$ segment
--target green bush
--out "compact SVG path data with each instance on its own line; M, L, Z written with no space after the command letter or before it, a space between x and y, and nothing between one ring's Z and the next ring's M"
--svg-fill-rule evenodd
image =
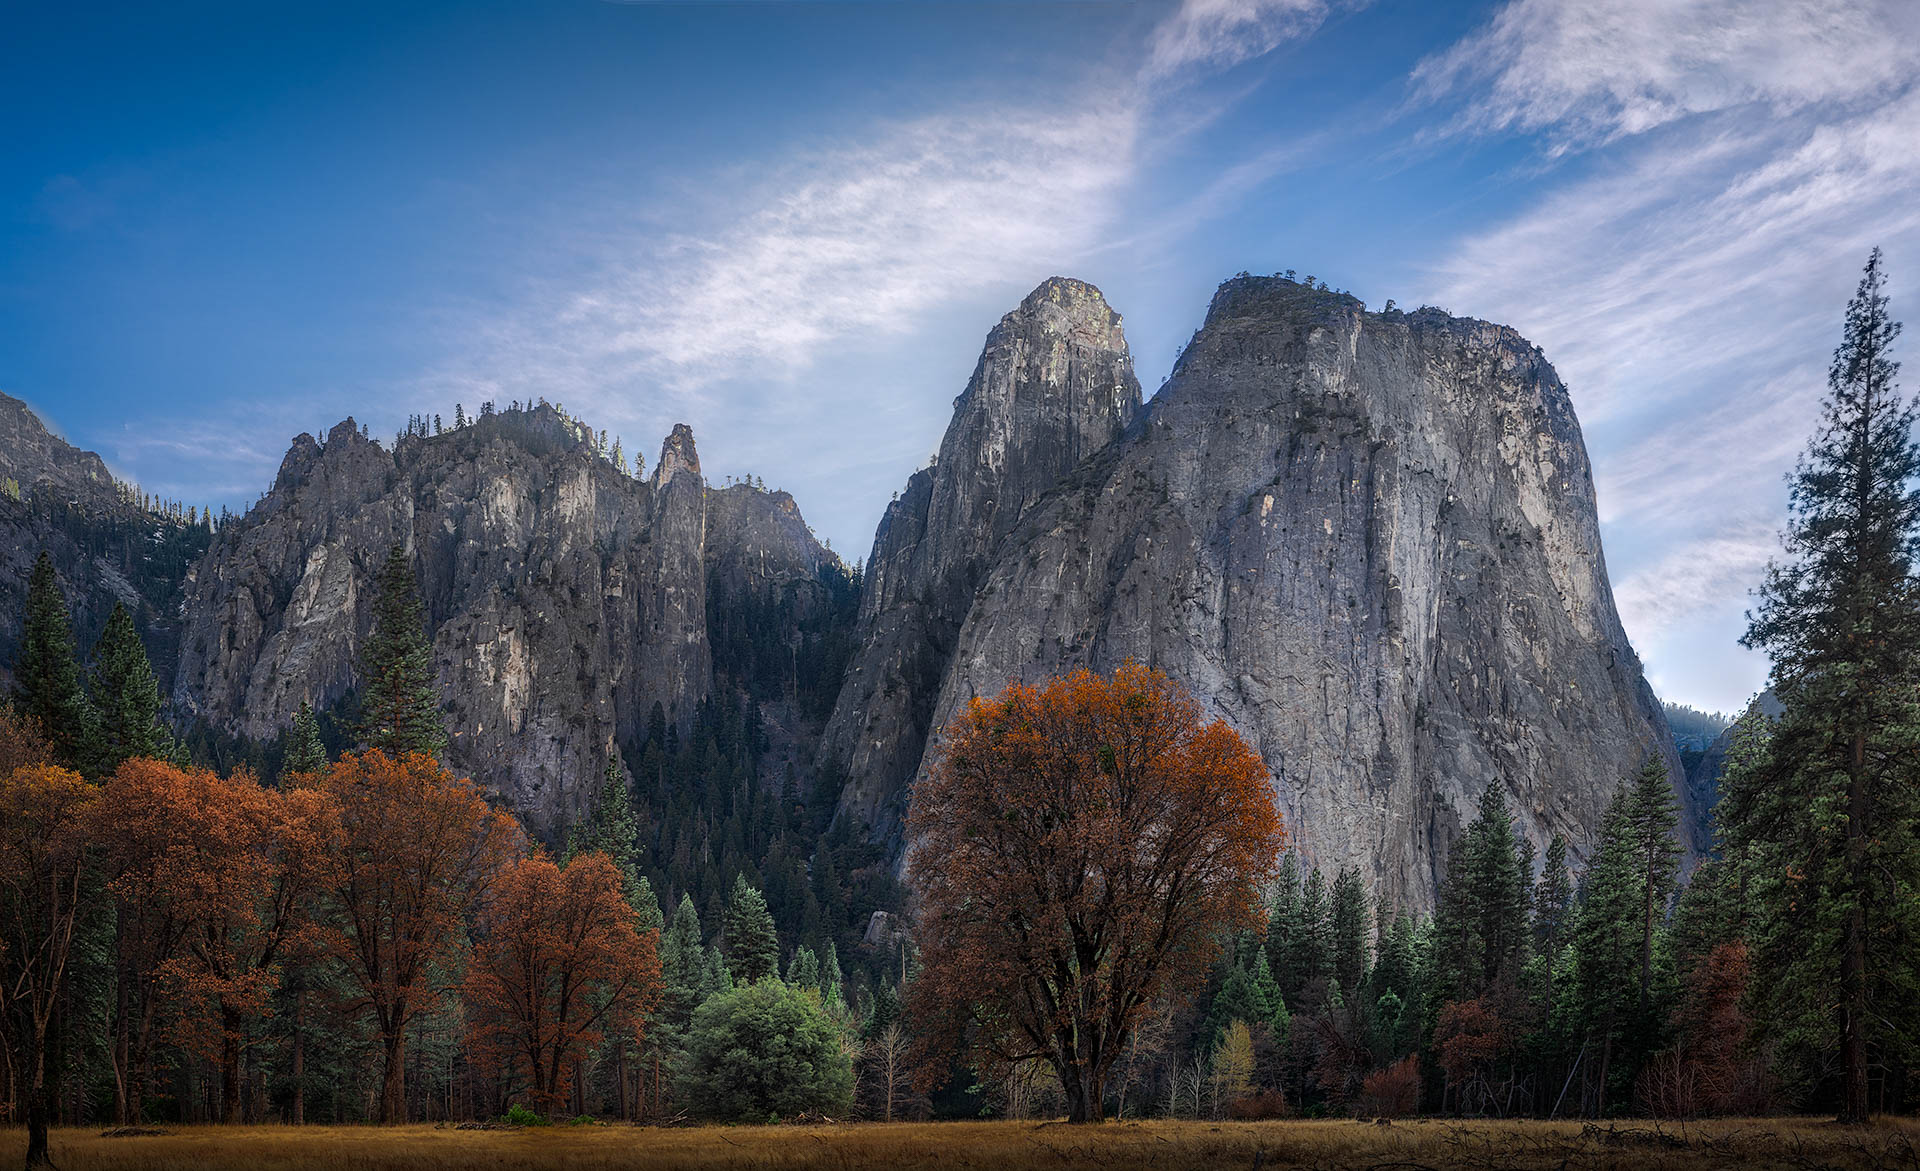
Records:
M514 1103L509 1108L501 1120L509 1125L533 1127L550 1125L549 1119L521 1103Z
M825 1014L817 993L771 978L716 994L696 1009L691 1022L682 1080L693 1112L714 1119L757 1121L814 1112L842 1116L850 1109L853 1081L851 1065L839 1027Z

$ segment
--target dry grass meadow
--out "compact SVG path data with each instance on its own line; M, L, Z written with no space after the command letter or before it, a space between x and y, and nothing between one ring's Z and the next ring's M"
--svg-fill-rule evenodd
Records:
M1755 1119L1684 1124L1404 1121L1389 1125L1355 1121L1193 1122L1113 1122L1083 1129L1058 1123L998 1122L660 1129L613 1125L480 1131L433 1127L169 1127L163 1136L103 1137L99 1130L56 1130L52 1156L63 1171L196 1171L313 1168L343 1171L578 1168L593 1171L734 1169L868 1171L922 1168L1099 1168L1105 1171L1188 1168L1365 1168L1392 1171L1449 1168L1786 1168L1920 1169L1920 1122L1893 1119L1865 1128L1846 1128L1813 1119ZM20 1165L25 1134L17 1128L0 1132L0 1168Z

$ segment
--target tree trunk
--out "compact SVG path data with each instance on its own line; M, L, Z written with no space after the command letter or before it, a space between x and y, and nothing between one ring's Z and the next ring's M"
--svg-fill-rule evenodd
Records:
M238 1012L223 1007L221 1014L221 1021L223 1032L221 1048L221 1090L222 1094L221 1121L231 1125L242 1121L241 1112L242 1074L240 1059L239 1028L241 1023Z
M1060 1079L1066 1096L1068 1123L1089 1123L1103 1121L1103 1095L1097 1079L1091 1072L1075 1065L1070 1065L1061 1071Z
M1866 926L1863 901L1865 892L1867 799L1865 788L1865 735L1857 729L1853 737L1846 853L1855 896L1844 920L1842 985L1840 1002L1843 1073L1842 1103L1838 1121L1845 1123L1865 1123L1869 1117L1868 1071L1865 1030L1867 1022Z
M292 1109L292 1123L297 1126L304 1125L304 1055L304 1007L305 997L303 988L296 993L294 1023L292 1063L293 1092Z
M404 1124L407 1117L407 1104L405 1096L405 1070L406 1048L403 1026L396 1026L384 1040L383 1084L379 1110L378 1121L384 1124Z

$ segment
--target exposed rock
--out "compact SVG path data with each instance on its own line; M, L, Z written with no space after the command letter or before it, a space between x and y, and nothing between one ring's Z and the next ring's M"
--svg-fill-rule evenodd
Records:
M76 448L53 434L22 401L0 393L0 615L0 692L10 691L29 576L40 551L48 551L71 610L80 654L85 657L117 602L128 606L160 678L167 679L173 668L178 644L180 585L188 566L209 541L207 528L147 511L110 473L98 454Z
M450 735L449 764L497 790L541 834L552 835L586 811L613 742L637 743L655 702L680 722L712 686L706 566L752 566L770 576L811 576L828 553L812 542L791 504L748 489L732 496L714 524L692 434L683 424L667 439L651 481L633 480L600 455L578 426L544 405L484 417L468 427L431 438L407 437L392 452L363 437L349 418L319 444L305 434L294 441L271 494L222 535L189 584L190 629L174 689L176 705L225 731L264 742L280 734L303 699L325 708L353 690L356 651L369 630L373 583L387 548L398 542L412 552L426 608Z
M954 414L933 466L916 473L882 519L864 580L857 647L822 745L828 757L844 763L851 778L841 808L886 829L897 820L900 794L920 761L941 681L982 577L1027 511L1081 461L1109 444L1133 419L1141 402L1120 320L1095 287L1058 276L1043 283L993 329L966 389L955 401Z
M1245 735L1269 763L1294 841L1319 866L1357 865L1379 895L1414 908L1430 908L1446 854L1490 778L1506 785L1524 833L1537 845L1563 831L1581 854L1617 785L1655 751L1680 775L1662 711L1619 624L1604 569L1588 460L1566 390L1539 351L1510 329L1435 312L1367 314L1358 301L1279 279L1241 277L1223 284L1173 375L1132 430L1081 465L1044 501L1024 490L1020 528L996 541L990 571L947 580L943 604L966 615L950 658L942 657L929 725L940 728L968 697L1084 663L1104 672L1130 657L1169 672ZM853 676L835 722L866 730L843 811L868 816L884 832L907 779L939 749L902 768L913 735L887 756L883 733L900 726L899 702ZM915 519L917 484L880 526L862 625L883 634L930 609L925 593L895 587L902 528L918 547L955 538ZM884 661L897 691L921 700L934 656L895 649ZM1690 849L1700 848L1701 811L1684 790ZM982 546L964 527L955 543L973 557Z
M1718 783L1724 772L1735 723L1721 732L1686 771L1685 782L1691 805L1710 812L1718 799ZM1757 707L1768 719L1778 718L1785 710L1769 688L1756 696L1747 710Z

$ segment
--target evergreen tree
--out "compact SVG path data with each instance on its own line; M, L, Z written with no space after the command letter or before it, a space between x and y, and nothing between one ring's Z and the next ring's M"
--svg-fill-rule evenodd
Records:
M1761 932L1754 949L1754 982L1768 1001L1759 1023L1763 1032L1825 1027L1840 1061L1839 1118L1857 1123L1868 1118L1870 1068L1899 1067L1910 1052L1920 919L1920 844L1920 598L1912 568L1920 543L1920 450L1913 441L1914 403L1899 393L1891 350L1901 328L1889 315L1882 255L1875 248L1847 311L1843 338L1831 364L1821 424L1792 478L1785 561L1770 565L1744 642L1773 657L1772 689L1783 707L1767 766L1725 792L1729 841L1751 850Z
M1536 946L1543 954L1551 955L1557 952L1566 934L1572 898L1572 884L1565 838L1556 832L1550 840L1541 873L1535 885L1532 903L1534 938Z
M88 767L94 736L95 714L82 686L69 612L60 590L51 559L43 550L36 562L30 578L22 640L14 671L19 712L35 721L53 746L58 760L70 767Z
M1643 1022L1649 1019L1652 1009L1656 928L1665 922L1667 905L1677 884L1680 849L1672 834L1678 823L1678 806L1663 761L1652 755L1642 767L1628 796L1627 817L1632 838L1641 903L1639 1012Z
M97 719L91 766L94 775L110 775L124 760L139 757L167 760L173 749L173 737L159 718L161 700L158 685L144 646L124 605L116 604L92 654L91 703Z
M282 764L282 776L309 775L325 771L329 763L316 716L310 702L303 700L295 715Z
M1435 914L1440 978L1433 992L1447 999L1462 1001L1477 998L1500 981L1516 979L1526 943L1528 875L1513 831L1511 814L1499 782L1490 780L1482 795L1476 817L1453 849Z
M1344 989L1361 989L1366 972L1368 916L1367 897L1358 869L1344 866L1337 874L1332 889L1330 920L1332 944L1332 973Z
M737 983L751 983L778 974L779 946L773 922L762 893L748 882L744 873L736 877L723 920L726 954L731 975Z
M394 755L415 752L437 757L446 747L431 645L426 638L424 615L411 562L402 546L394 544L378 577L373 626L360 657L362 723L360 733L363 745Z
M1573 947L1576 959L1576 989L1586 1041L1598 1050L1597 1076L1589 1085L1586 1113L1602 1113L1610 1083L1631 1082L1620 1077L1614 1060L1619 1046L1632 1029L1638 1003L1640 983L1640 947L1643 888L1637 880L1639 857L1625 789L1612 800L1604 817L1599 846L1585 876L1583 896L1574 927Z
M617 746L610 751L592 814L584 827L577 826L569 836L567 853L598 851L608 854L624 877L625 888L630 900L636 897L642 884L647 883L641 871L640 823L632 801L632 794Z

